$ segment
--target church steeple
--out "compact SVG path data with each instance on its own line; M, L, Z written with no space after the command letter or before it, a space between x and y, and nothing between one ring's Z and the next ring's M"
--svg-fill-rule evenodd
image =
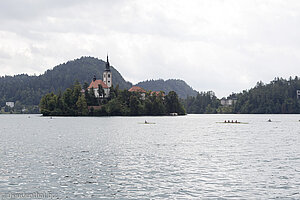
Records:
M110 71L110 66L108 57L108 53L107 56L106 67L105 71Z
M112 85L112 73L110 69L109 58L108 60L108 55L107 53L107 58L105 71L103 73L103 82L110 88Z

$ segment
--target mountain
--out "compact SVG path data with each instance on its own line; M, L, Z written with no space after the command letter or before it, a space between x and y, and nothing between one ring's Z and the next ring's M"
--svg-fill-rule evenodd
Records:
M81 83L87 82L90 83L94 75L96 75L97 79L102 79L102 75L105 69L106 62L102 60L96 58L90 57L82 57L79 59L74 60L63 64L61 64L53 68L53 70L47 70L41 77L46 81L50 81L48 87L52 87L56 90L59 89L63 90L73 84L76 79ZM129 82L125 81L119 72L111 65L111 69L113 76L113 85L118 85L122 89L129 88L133 85Z
M20 101L21 104L26 105L38 105L42 96L50 92L58 93L59 91L63 91L67 88L71 86L77 80L82 84L86 82L90 83L94 75L96 75L97 79L102 79L102 74L105 69L106 62L102 60L96 58L90 57L81 57L80 59L76 59L59 65L55 67L51 70L47 70L44 74L37 76L30 76L26 74L17 75L13 76L8 76L0 77L0 105L4 106L6 101L14 101L12 102ZM133 85L129 82L125 81L119 72L112 66L111 69L113 76L113 86L118 84L121 89L129 88Z
M181 99L182 98L187 98L187 96L195 96L197 95L197 91L196 91L185 82L185 81L177 79L171 79L164 81L163 79L159 79L157 80L149 80L141 82L140 82L136 85L143 88L146 90L158 91L162 91L166 92L166 94L171 91L175 91Z
M234 95L237 101L233 107L233 112L236 113L264 114L300 114L300 96L297 95L300 88L300 80L297 76L293 79L291 76L288 80L281 78L275 78L274 80L267 84L260 82L253 88L249 90L245 90L241 93Z
M41 97L50 92L58 93L59 91L63 91L72 85L77 80L82 84L85 82L90 83L95 74L97 79L102 79L102 74L105 69L106 62L97 58L89 57L81 57L81 58L66 62L46 71L45 73L38 76L30 76L26 74L22 74L13 76L4 76L0 77L0 105L1 107L5 106L5 103L9 101L15 102L19 102L18 104L30 106L39 104ZM158 91L162 90L167 93L173 90L182 98L186 98L187 95L193 96L197 93L182 80L169 80L165 81L161 80L152 81L154 80L138 83L144 88L148 90L154 90ZM129 82L124 80L122 76L112 65L111 68L113 79L113 85L119 85L119 89L129 89L133 85Z

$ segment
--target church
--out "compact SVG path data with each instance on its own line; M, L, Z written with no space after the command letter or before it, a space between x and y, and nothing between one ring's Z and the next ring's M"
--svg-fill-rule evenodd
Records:
M108 61L108 56L107 54L107 58L105 70L103 73L103 79L101 80L97 80L95 74L93 78L93 79L88 88L88 90L94 90L95 97L98 98L108 98L110 93L110 89L112 85L112 74L110 68L109 59ZM101 85L103 89L104 94L99 95L99 85Z

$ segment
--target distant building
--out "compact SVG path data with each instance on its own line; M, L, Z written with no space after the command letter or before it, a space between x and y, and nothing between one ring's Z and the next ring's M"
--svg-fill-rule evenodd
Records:
M6 106L13 108L14 108L15 104L14 102L6 102Z
M109 97L110 91L110 89L112 85L112 74L110 68L109 60L108 59L108 54L107 57L106 67L105 71L103 73L103 82L102 80L98 80L96 79L96 75L94 75L93 79L88 88L89 91L93 89L96 98L105 98ZM102 93L100 96L99 91L99 85L101 85L103 89L104 95Z
M164 101L165 97L165 93L162 91L152 91L150 94L150 96L154 96L159 97L161 96Z
M95 97L98 98L109 97L110 89L102 80L96 80L96 76L94 76L93 80L90 84L88 88L90 90L94 90ZM100 97L99 90L99 85L101 85L104 91L104 95L101 95Z
M231 99L229 98L225 99L227 98L222 98L221 101L221 105L224 106L231 106L236 103L237 99Z
M153 91L149 94L152 96L160 96L160 95L164 97L165 95L166 94L162 91Z
M140 87L136 86L131 87L128 91L131 92L135 92L140 94L141 95L141 99L144 100L145 100L146 92L145 90Z
M100 110L102 106L88 106L88 111L91 112L94 110L95 111L96 110Z
M108 54L107 57L106 68L103 74L103 81L108 87L109 89L112 85L112 74L110 68L109 60L108 59Z
M221 101L221 105L223 105L223 107L226 103L226 98L222 98Z

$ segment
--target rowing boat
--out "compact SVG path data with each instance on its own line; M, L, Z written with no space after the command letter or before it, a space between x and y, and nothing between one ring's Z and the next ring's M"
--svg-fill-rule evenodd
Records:
M250 123L244 122L215 122L217 123L230 124L248 124Z

